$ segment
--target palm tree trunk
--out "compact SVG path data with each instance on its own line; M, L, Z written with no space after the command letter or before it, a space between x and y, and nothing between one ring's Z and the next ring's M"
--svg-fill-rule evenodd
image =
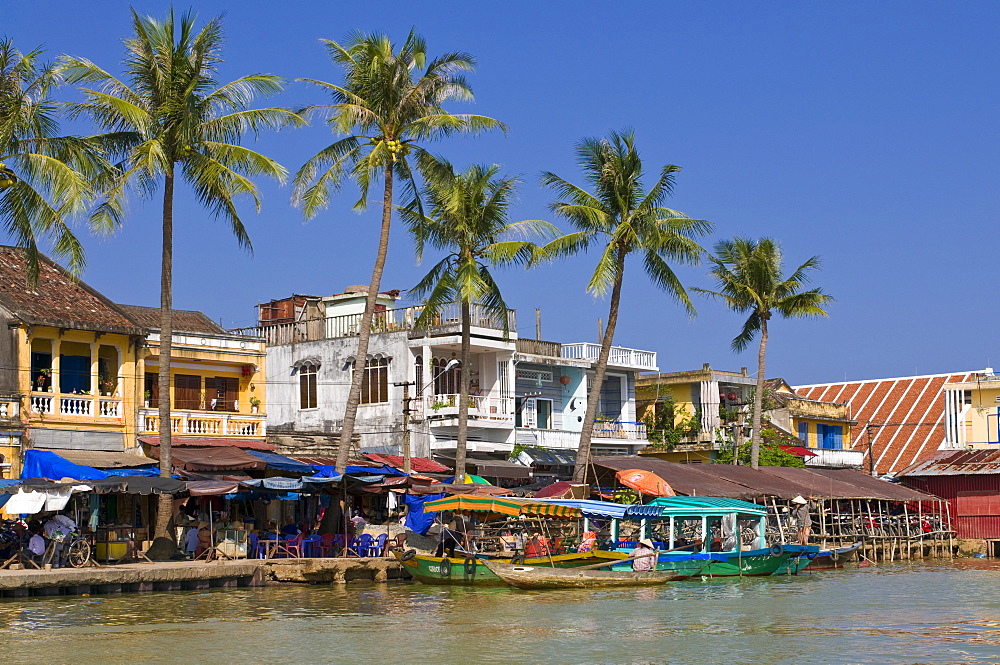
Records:
M587 406L579 443L573 477L573 482L585 484L590 461L591 440L603 383L608 363L618 316L626 252L623 248L619 248L617 260L615 280L612 292L607 326L602 339L599 357L595 371L593 385L587 397Z
M753 406L752 423L751 456L751 466L755 469L759 467L759 458L761 435L762 408L764 396L765 368L765 355L768 336L767 323L767 317L761 315L761 334L758 355L758 368L755 397Z
M172 345L172 240L174 184L174 171L170 167L166 172L164 184L162 226L161 287L160 338L159 349L158 383L159 447L160 477L170 477L172 473L171 439L172 433L170 385L170 377ZM160 494L153 539L166 538L173 542L174 538L170 531L170 525L173 513L173 497L168 494Z
M471 353L471 308L470 303L462 301L461 306L461 315L462 325L460 359L460 385L457 438L456 443L456 455L454 484L464 483L467 452L469 402L470 371Z
M338 451L336 469L339 474L345 471L348 461L360 397L377 297L388 250L393 198L393 164L386 164L385 171L382 221L379 245L360 325L355 363L341 433Z

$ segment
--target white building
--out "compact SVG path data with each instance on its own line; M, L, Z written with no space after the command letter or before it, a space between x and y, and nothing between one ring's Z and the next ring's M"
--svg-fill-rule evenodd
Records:
M489 453L510 452L516 443L552 448L576 449L600 345L584 343L568 344L517 339L514 310L508 312L507 328L479 306L473 306L472 347L468 451ZM267 339L268 441L302 453L327 454L336 449L350 384L365 293L364 287L350 287L346 293L327 297L295 296L261 305L261 326L244 331ZM425 457L456 447L459 380L463 369L450 361L460 356L459 306L450 304L430 327L417 332L413 327L421 307L394 308L399 292L380 293L355 429L362 449L399 454L403 432L404 386L394 384L409 382L411 454ZM655 352L613 347L592 444L595 454L631 454L646 444L644 424L635 422L635 377L641 371L657 370Z

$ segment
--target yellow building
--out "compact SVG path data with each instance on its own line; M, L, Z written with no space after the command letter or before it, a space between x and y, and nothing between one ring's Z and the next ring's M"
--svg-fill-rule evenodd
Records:
M852 420L848 404L812 400L797 394L782 378L767 380L767 394L771 408L766 414L771 423L781 429L798 437L813 454L806 459L807 466L860 467L865 452L852 450L851 430L856 421Z
M136 359L145 331L112 302L47 259L42 258L37 286L28 287L23 251L14 247L0 247L0 323L4 324L0 352L0 453L3 457L4 477L18 477L24 448L49 449L61 454L67 450L130 452L136 451Z
M944 449L960 449L995 448L1000 444L1000 376L994 374L991 367L972 375L972 380L944 384L943 388L945 413L945 436Z
M170 396L173 442L179 446L245 445L263 444L265 433L265 347L263 339L231 334L199 311L174 310L173 319ZM159 358L159 308L122 305L122 309L150 331L138 360L138 374L141 379L142 404L138 410L138 430L140 442L148 446L158 445L160 393L158 384Z

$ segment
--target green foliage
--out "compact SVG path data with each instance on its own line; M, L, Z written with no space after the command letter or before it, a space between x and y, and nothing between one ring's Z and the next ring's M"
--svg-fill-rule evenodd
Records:
M33 284L37 278L39 266L38 239L43 238L53 241L52 251L55 256L67 259L71 270L78 274L85 265L84 249L70 228L69 219L83 212L94 197L94 186L114 170L94 141L71 136L59 136L59 104L50 95L63 80L56 65L42 61L43 51L37 49L24 53L15 48L12 39L4 38L0 40L0 225L18 246L26 249L26 265L29 279Z
M516 443L513 448L510 454L508 460L513 461L517 459L523 451L531 449L545 450L540 446L530 444Z
M698 431L701 424L699 411L690 416L683 410L679 415L674 397L665 397L653 405L652 413L647 413L644 419L646 424L647 438L651 449L671 450L686 437Z
M795 438L771 428L764 428L761 432L762 442L759 455L759 466L777 466L803 468L805 464L801 458L781 449L779 445L801 445L799 441ZM751 461L751 442L747 441L740 447L739 458L739 464L749 465ZM733 464L733 450L729 448L718 453L714 462L720 464Z

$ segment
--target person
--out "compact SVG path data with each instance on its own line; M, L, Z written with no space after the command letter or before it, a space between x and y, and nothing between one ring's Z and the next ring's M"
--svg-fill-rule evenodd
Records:
M190 558L194 558L199 544L199 530L206 524L203 522L199 522L190 527L185 536L185 541L184 550Z
M464 534L449 528L441 527L438 537L438 545L434 555L437 557L454 557L456 546L462 546L464 550Z
M366 520L361 515L359 511L355 511L353 516L350 521L353 525L355 533L362 532L365 524L366 524Z
M633 571L642 572L650 571L655 568L656 560L656 554L653 543L649 538L640 540L635 548L629 552L629 556L632 560L632 567Z
M67 516L60 514L56 514L45 523L43 528L45 535L53 545L52 564L54 568L60 568L65 565L66 555L66 546L71 538L73 532L77 530L77 526L75 522Z
M212 547L212 535L208 523L200 522L197 534L197 546L194 552L194 556L196 559L199 557Z
M585 531L582 535L581 541L577 549L580 553L593 551L597 549L597 539L596 532L592 531Z
M41 564L46 548L45 541L41 534L41 526L36 522L32 529L30 529L31 536L23 553L23 555L37 565Z
M791 500L796 506L792 514L798 529L798 544L803 545L808 545L811 532L811 520L808 503L808 500L799 495Z
M535 532L532 537L525 546L525 557L530 558L546 557L550 555L549 543L548 539L539 532Z

